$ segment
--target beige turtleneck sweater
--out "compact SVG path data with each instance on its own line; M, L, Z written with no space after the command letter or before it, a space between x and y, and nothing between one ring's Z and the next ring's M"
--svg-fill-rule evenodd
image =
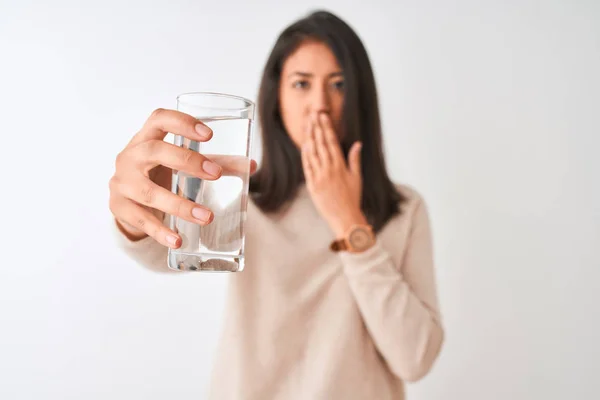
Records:
M221 338L216 354L209 398L216 400L303 400L404 399L404 381L417 381L430 370L440 351L444 339L437 296L430 223L426 204L415 189L406 185L397 185L410 198L403 208L403 214L392 219L378 235L376 245L361 254L333 253L328 246L335 237L314 206L307 190L303 187L289 209L276 215L263 213L250 201L246 229L246 265L244 271L231 274ZM149 237L135 242L126 238L115 226L116 237L121 248L136 261L153 271L184 274L201 272L178 272L166 268L167 249Z

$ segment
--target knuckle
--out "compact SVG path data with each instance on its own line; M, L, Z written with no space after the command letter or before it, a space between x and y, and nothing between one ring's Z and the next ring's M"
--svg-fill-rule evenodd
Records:
M178 201L175 207L175 214L179 216L184 216L187 211L188 208L185 201L183 199Z
M125 172L130 169L131 165L136 161L137 156L137 152L138 144L130 147L129 146L121 151L117 156L115 160L115 170L121 173Z
M151 140L142 142L137 145L134 150L136 164L140 164L140 163L144 164L153 159L157 157L157 155L160 150L160 146L157 140Z
M109 191L112 193L118 192L118 187L119 189L120 182L119 178L115 175L113 175L109 180ZM112 200L112 195L111 198Z
M109 198L109 208L112 214L116 216L116 215L118 208L118 202L116 196L111 195Z
M150 140L145 142L144 142L141 147L142 152L147 156L151 155L155 155L159 152L160 146L160 142L157 140Z
M140 196L141 194L141 199L144 204L149 205L153 203L154 201L155 193L155 189L150 185L146 185L141 189Z
M139 229L144 231L144 229L146 225L146 221L144 218L140 217L135 220L135 226Z
M125 151L122 151L118 153L115 159L115 167L117 168L121 165L123 164L126 159L127 155L126 157Z
M180 161L185 165L193 163L195 159L196 155L193 151L185 149L184 148L180 155Z
M156 121L158 119L163 115L166 110L163 108L156 108L151 114L149 119L152 121Z

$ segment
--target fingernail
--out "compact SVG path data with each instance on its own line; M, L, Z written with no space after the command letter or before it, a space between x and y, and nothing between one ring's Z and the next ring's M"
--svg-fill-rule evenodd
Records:
M210 138L212 135L212 130L207 126L203 124L196 124L195 127L196 132L201 136L204 138Z
M168 235L166 238L167 242L171 245L176 247L179 239L177 236L173 235Z
M204 221L209 221L210 218L212 213L208 210L201 208L193 208L192 211L192 215L197 219Z
M203 167L204 171L214 176L218 176L221 172L221 170L222 170L220 166L210 161L207 160L203 162Z

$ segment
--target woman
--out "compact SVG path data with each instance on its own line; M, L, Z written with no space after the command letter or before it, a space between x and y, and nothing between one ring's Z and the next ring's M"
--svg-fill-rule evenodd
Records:
M246 243L246 270L231 277L226 315L211 384L211 399L403 399L405 381L417 381L429 371L441 349L443 336L435 284L431 233L426 205L417 191L406 185L392 183L385 169L376 90L371 66L362 43L350 27L331 13L316 12L294 23L282 33L266 63L257 105L264 137L262 166L251 178ZM167 246L178 248L182 239L161 222L167 212L206 225L213 219L211 211L170 193L170 168L187 169L206 179L218 179L223 170L202 155L161 142L168 131L195 139L209 140L212 132L192 117L168 109L155 112L117 158L115 174L111 181L111 209L117 221L119 243L128 254L150 269L166 272Z

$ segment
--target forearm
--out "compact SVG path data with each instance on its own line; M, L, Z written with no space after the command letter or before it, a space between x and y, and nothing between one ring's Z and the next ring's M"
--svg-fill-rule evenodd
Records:
M396 268L389 255L378 242L371 249L359 254L343 254L344 268L349 284L366 325L378 349L386 361L391 371L403 380L414 381L424 376L430 369L438 355L443 339L443 332L438 311L433 309L414 293L402 275Z

